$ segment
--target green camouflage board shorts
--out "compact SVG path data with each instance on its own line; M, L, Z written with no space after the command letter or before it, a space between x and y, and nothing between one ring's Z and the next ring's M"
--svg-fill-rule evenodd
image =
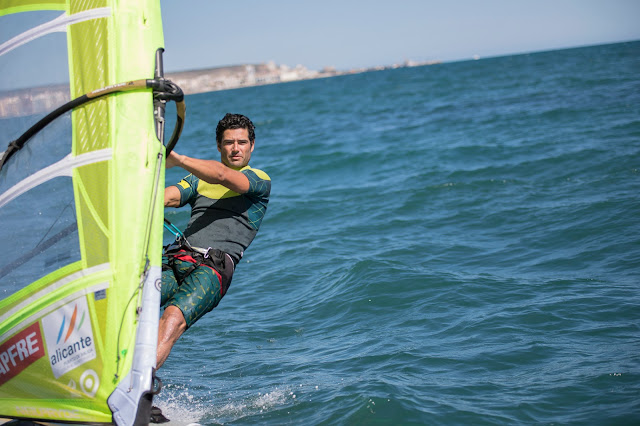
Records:
M194 263L174 258L174 267L163 270L162 277L161 306L170 305L178 307L183 313L188 328L192 325L201 317L216 307L224 295L219 277L213 269L204 265L198 266L189 273ZM163 255L163 264L168 265L168 257Z

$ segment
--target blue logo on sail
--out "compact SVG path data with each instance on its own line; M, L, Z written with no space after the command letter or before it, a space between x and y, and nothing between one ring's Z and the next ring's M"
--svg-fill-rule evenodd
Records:
M50 364L55 377L58 378L67 372L87 362L96 358L94 338L90 320L86 318L88 311L88 304L84 296L75 301L65 305L43 318L42 324L45 336Z
M73 331L75 326L78 310L77 303L74 308L73 314L72 314L69 326L67 329L66 335L63 342L67 342ZM56 344L59 344L62 336L65 329L66 320L67 316L65 314L58 334ZM80 330L85 318L86 311L82 311L82 317L77 327L77 330Z

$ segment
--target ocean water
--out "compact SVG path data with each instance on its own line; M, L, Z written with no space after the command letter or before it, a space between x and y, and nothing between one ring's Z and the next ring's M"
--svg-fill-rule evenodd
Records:
M239 265L231 287L221 304L184 335L159 373L165 387L155 401L176 424L337 424L341 425L396 424L640 424L640 42L635 42L375 72L188 96L186 129L176 151L193 156L216 158L214 127L225 112L245 113L256 122L256 146L251 164L269 173L273 182L271 202L260 232ZM166 217L183 229L189 219L189 209L166 209ZM167 172L167 185L176 182L185 173L173 168Z

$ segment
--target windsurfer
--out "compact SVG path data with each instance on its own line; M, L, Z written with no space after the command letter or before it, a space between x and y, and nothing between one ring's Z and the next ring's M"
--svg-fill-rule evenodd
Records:
M166 207L179 207L191 204L191 217L184 234L186 241L179 241L166 248L163 259L162 292L161 304L165 308L159 323L157 358L157 369L162 366L179 337L200 318L217 306L229 287L235 266L241 259L245 250L255 237L265 213L270 193L271 183L269 176L262 171L248 166L255 144L254 124L247 117L239 114L226 114L216 127L216 142L221 161L193 158L172 151L166 161L166 168L180 167L191 173L178 183L165 188L164 202Z

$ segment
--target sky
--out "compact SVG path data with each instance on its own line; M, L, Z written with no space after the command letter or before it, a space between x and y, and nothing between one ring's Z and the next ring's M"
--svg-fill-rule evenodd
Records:
M293 67L301 65L316 71L330 66L340 70L397 64L406 61L453 61L583 46L640 40L640 0L295 0L161 0L165 45L164 65L166 73L223 66L272 62ZM53 33L0 57L0 91L68 82L67 57L59 52L66 47L65 33ZM30 28L35 17L42 23L59 16L59 10L0 17L0 43Z
M274 62L291 66L302 65L317 71L329 65L340 70L398 63L408 60L419 61L437 60L448 61L470 59L476 55L485 57L636 40L640 40L640 1L636 0L402 0L387 1L377 0L256 0L234 1L206 0L161 0L165 41L165 70L169 72L250 63Z

